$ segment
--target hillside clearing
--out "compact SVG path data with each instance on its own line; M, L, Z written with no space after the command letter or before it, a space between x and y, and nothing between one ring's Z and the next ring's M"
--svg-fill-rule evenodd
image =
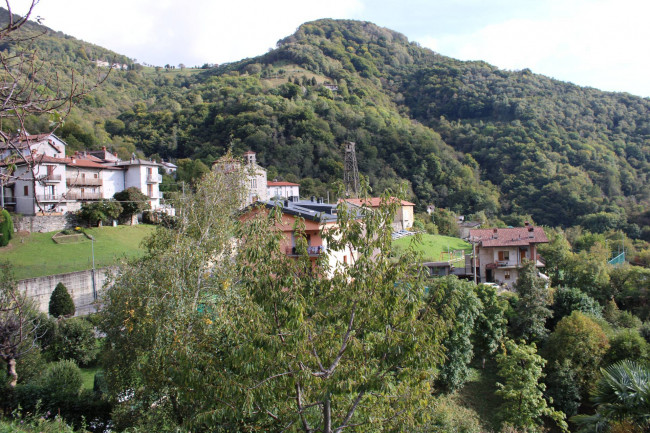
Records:
M56 232L42 233L17 234L7 247L0 249L0 259L13 263L16 278L21 279L86 270L92 268L92 242L87 239L81 242L65 244L57 244L51 239ZM117 264L120 259L141 256L144 252L140 245L143 239L156 228L150 225L104 227L85 229L87 233L95 238L94 246L95 264L96 269Z

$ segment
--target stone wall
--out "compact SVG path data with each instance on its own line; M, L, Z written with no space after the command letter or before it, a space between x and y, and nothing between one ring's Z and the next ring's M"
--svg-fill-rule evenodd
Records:
M37 215L35 216L20 216L14 217L14 227L16 231L41 232L49 232L73 227L75 222L65 215Z
M117 268L104 268L95 270L95 281L96 295L93 291L92 276L92 270L81 271L77 272L39 277L18 281L18 288L28 295L27 296L34 300L36 306L40 312L48 313L50 297L56 286L60 282L65 285L75 304L76 310L76 315L85 315L96 311L97 307L95 303L95 299L100 297L104 290L104 284L107 282L109 275L117 270Z

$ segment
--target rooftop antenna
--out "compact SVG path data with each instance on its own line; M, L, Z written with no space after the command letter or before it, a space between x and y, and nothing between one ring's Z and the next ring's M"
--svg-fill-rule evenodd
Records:
M345 193L348 198L358 198L359 194L360 186L359 176L357 163L355 149L355 142L347 142L345 145L344 172L344 179Z

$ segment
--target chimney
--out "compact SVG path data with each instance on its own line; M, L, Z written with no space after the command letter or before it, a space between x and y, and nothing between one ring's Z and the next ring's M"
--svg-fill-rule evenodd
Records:
M106 146L102 146L102 151L106 152L107 149Z
M288 207L289 205L289 201L288 199L284 201L284 207Z
M325 203L324 202L324 201L323 197L319 197L318 199L318 203L321 204Z
M529 222L528 221L524 221L526 222L524 223L527 228L529 226Z
M494 228L493 231L494 234L497 234L498 230L497 228Z
M534 227L530 226L529 228L528 226L528 232L532 232L531 233L534 231Z
M311 196L311 202L315 202L316 201L316 197L315 196Z

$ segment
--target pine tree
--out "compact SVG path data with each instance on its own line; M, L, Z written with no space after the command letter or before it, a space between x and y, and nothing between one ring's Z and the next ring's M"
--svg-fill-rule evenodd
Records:
M72 316L75 312L75 307L74 302L63 283L59 282L55 288L51 296L49 306L49 314L54 317L67 316Z

